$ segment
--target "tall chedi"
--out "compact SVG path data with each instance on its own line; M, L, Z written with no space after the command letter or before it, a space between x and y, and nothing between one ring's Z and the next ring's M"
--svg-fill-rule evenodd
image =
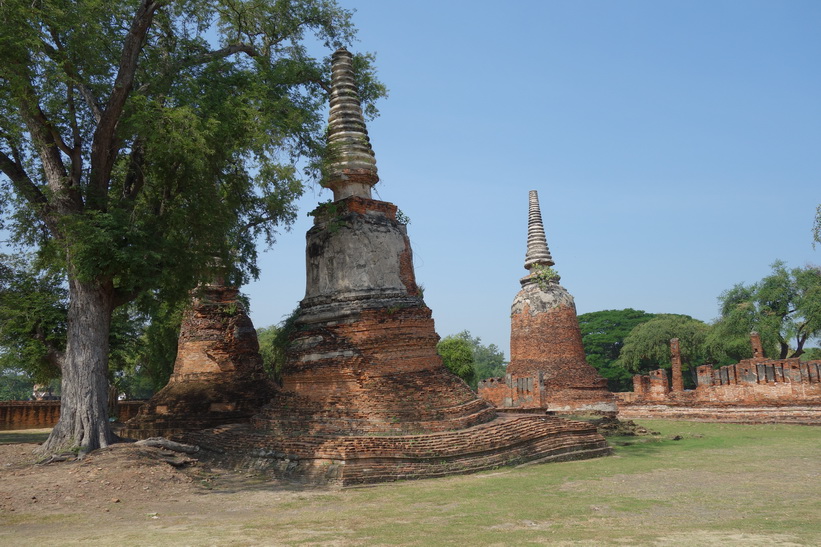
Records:
M439 339L415 278L411 248L405 225L397 219L395 204L371 199L371 188L378 180L375 160L369 141L354 80L351 54L343 49L333 53L331 105L328 136L328 159L324 168L324 184L334 192L334 200L314 210L315 223L306 235L306 292L293 319L289 347L282 370L282 389L248 425L188 434L184 438L232 462L237 460L272 470L277 475L310 481L352 484L468 472L521 461L591 457L610 453L605 441L588 425L545 416L497 417L495 409L445 368L435 348Z
M617 411L614 396L607 390L606 382L586 360L573 297L559 282L560 278L553 268L555 264L548 248L536 191L530 191L527 250L524 266L530 273L520 280L522 288L515 298L511 310L511 360L506 372L513 376L538 378L543 391L547 410L563 413L588 412L612 413Z

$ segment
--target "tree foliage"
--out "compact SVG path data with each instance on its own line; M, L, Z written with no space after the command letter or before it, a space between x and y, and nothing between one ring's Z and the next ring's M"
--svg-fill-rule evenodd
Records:
M68 3L55 0L4 0L0 5L0 164L3 217L19 245L36 245L40 257L64 269L69 293L61 416L44 450L79 445L82 453L115 441L106 418L109 329L113 310L132 301L140 305L146 292L155 300L174 302L199 281L209 279L219 263L235 283L257 274L255 240L274 241L277 229L295 219L294 199L301 194L304 177L295 165L306 165L312 177L322 154L329 57L314 60L305 45L313 38L329 52L353 39L350 13L329 0L188 0L180 3L161 0L88 0ZM356 57L365 111L372 111L371 101L385 92L373 78L368 57Z
M279 324L257 329L258 340L264 369L271 378L276 382L281 384L281 372L286 359L286 353L290 345L290 339L296 328L297 309L295 310Z
M67 292L61 273L52 269L40 269L27 257L13 257L9 255L0 255L0 370L11 370L24 372L32 382L45 383L60 376L66 339Z
M628 308L621 310L606 310L579 315L578 319L587 362L596 369L602 376L608 380L608 386L611 391L632 391L632 374L617 363L624 341L635 327L652 319L655 315L644 311Z
M471 349L474 359L475 379L471 385L475 390L477 382L487 378L504 376L505 372L506 362L504 354L495 344L483 345L480 337L474 337L468 330L464 330L453 336L460 339L468 343Z
M471 345L469 342L456 336L449 336L442 339L437 346L437 351L442 358L445 366L453 373L461 378L470 385L475 385L476 381L476 377L475 362Z
M738 284L720 295L720 317L714 325L707 343L711 353L719 358L733 362L752 356L749 335L752 331L759 332L765 356L771 358L800 357L804 351L805 343L821 335L821 269L814 266L788 269L784 262L778 261L772 264L772 273L760 281L750 285Z
M678 337L683 370L693 369L706 361L705 341L710 328L706 323L686 315L668 314L658 314L653 318L635 327L625 339L618 361L619 365L629 372L643 374L655 369L671 367L670 340Z
M29 376L21 371L17 371L12 369L0 369L0 401L28 400L32 397L34 383Z

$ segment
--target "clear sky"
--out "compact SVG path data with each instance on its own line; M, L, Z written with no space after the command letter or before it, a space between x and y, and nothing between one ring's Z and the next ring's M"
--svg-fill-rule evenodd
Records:
M538 190L548 243L564 285L575 298L578 313L629 307L655 313L682 313L710 322L718 315L717 296L737 283L753 283L769 273L771 263L779 258L792 267L821 262L821 249L812 248L811 228L821 198L821 2L812 0L604 1L340 0L343 6L355 9L360 41L353 50L376 52L379 76L391 92L379 105L382 116L368 125L381 180L375 188L378 198L398 205L408 218L417 276L442 337L465 329L509 353L509 309L524 274L528 190ZM331 193L313 189L302 200L298 223L261 257L262 277L244 289L252 298L252 318L258 328L279 322L304 297L304 233L311 225L306 213Z

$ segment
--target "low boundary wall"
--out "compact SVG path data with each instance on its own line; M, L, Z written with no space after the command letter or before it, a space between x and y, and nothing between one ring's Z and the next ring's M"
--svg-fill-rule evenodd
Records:
M0 430L12 430L33 429L53 427L59 419L60 413L60 401L55 399L50 401L0 401ZM118 422L124 422L135 416L145 401L118 401L112 415L116 417Z

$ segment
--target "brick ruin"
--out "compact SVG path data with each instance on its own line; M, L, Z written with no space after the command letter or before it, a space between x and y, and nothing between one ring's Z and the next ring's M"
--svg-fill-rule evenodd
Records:
M559 284L560 278L552 269L555 264L549 251L543 227L537 192L531 191L529 197L528 242L524 267L530 272L520 281L522 288L513 301L511 316L511 358L505 377L484 380L479 383L479 395L501 410L542 410L563 414L614 414L617 410L614 397L607 388L607 383L586 360L573 297Z
M0 401L0 430L19 430L54 427L59 419L60 413L60 402L57 398L50 400L14 401ZM124 422L135 416L145 401L114 401L111 415L120 421Z
M797 358L781 359L768 359L764 357L759 335L753 331L750 338L754 357L716 369L709 365L703 365L696 368L697 387L693 390L684 390L681 380L681 360L678 339L671 340L673 383L669 384L666 369L653 370L647 375L636 375L633 379L634 389L632 393L618 393L620 413L624 416L633 418L666 416L717 421L821 423L821 360L801 361Z
M238 298L238 288L227 286L221 278L209 284L204 284L192 292L192 301L182 319L174 371L167 385L144 404L136 416L128 421L120 434L126 437L141 439L156 436L168 436L185 430L206 428L224 424L249 421L254 412L272 397L276 387L268 380L263 369L256 332L251 320Z
M179 434L178 439L199 445L218 462L269 470L273 475L318 483L357 484L470 472L518 462L587 458L611 453L604 439L589 424L544 416L512 415L498 417L495 409L445 368L435 349L439 338L416 281L406 226L396 218L396 205L372 199L371 188L379 180L353 77L352 55L343 49L334 53L328 143L332 154L324 173L324 184L333 191L334 201L316 209L314 225L306 235L307 291L299 306L282 374L283 388L247 423Z

